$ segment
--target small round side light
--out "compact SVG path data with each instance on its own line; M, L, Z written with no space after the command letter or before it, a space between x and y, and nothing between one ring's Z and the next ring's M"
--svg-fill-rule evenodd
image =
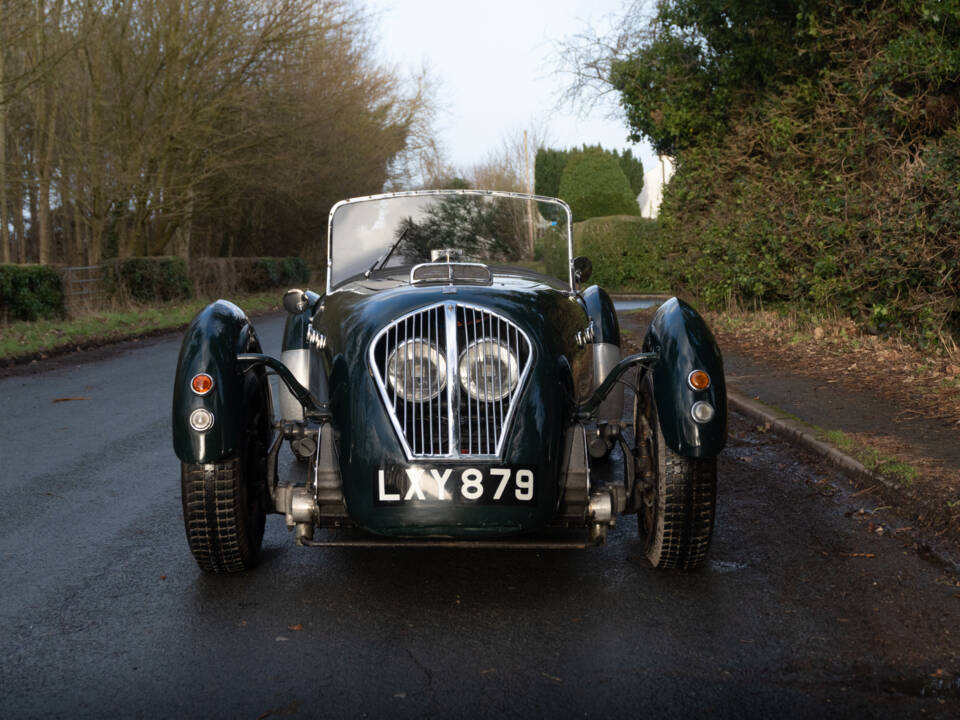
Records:
M694 391L702 391L710 388L711 380L709 376L705 371L699 370L693 370L688 376L688 384Z
M207 395L213 388L214 384L213 378L209 374L203 373L195 375L191 381L191 387L194 393L201 396Z
M699 423L706 423L713 419L716 411L712 405L703 401L699 401L694 403L691 409L691 414L694 420Z
M192 429L198 432L206 432L214 425L214 414L205 408L197 408L189 415L189 423Z

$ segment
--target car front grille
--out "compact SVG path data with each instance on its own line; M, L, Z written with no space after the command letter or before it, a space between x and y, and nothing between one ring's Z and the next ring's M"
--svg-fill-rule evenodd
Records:
M441 303L404 316L380 331L370 346L369 359L379 389L408 458L444 457L451 458L498 456L531 363L531 344L526 334L510 321L486 309L462 303Z

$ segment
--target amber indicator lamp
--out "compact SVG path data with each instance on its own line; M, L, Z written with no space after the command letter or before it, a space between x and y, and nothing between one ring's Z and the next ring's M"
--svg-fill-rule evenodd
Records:
M710 385L710 378L708 374L701 370L694 370L688 377L688 382L691 388L698 391L706 390Z
M191 384L192 390L199 395L205 395L211 391L214 383L212 377L206 373L202 373L197 375L192 379Z

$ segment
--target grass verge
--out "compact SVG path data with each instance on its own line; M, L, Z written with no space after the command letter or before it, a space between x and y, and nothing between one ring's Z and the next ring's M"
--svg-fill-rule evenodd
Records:
M887 454L870 445L839 430L829 430L825 431L817 428L818 434L821 438L854 457L866 467L869 471L895 481L902 487L907 488L913 485L920 473L915 466Z
M10 364L27 359L40 358L66 351L130 339L187 325L196 314L212 300L197 299L190 301L115 311L95 312L68 320L50 320L14 323L0 327L0 364ZM249 314L267 312L279 307L281 291L274 290L238 298L233 301Z
M960 422L960 349L952 338L944 338L943 343L922 349L895 336L872 335L847 318L836 316L817 317L792 311L748 310L732 307L722 312L703 312L717 336L734 336L740 349L766 357L776 356L779 360L820 375L861 388L882 388L885 394L898 399L904 408L912 408L931 418Z

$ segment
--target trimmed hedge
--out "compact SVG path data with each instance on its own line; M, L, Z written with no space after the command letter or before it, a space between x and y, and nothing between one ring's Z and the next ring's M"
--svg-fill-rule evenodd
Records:
M577 222L591 218L615 215L640 215L640 210L627 178L615 157L596 148L588 148L583 151L571 154L564 169L559 186L559 197L568 203L573 215L573 220Z
M610 291L650 293L669 292L670 286L659 248L659 229L657 221L626 215L593 218L574 224L574 254L587 256L593 264L593 273L588 284L597 284ZM566 247L558 243L543 245L543 256L549 273L563 275L566 267Z
M107 295L121 299L130 299L142 303L165 302L193 298L193 289L188 276L186 262L180 257L135 257L112 260L104 265L103 283Z
M293 257L279 258L198 258L190 261L189 265L180 257L139 257L109 261L104 267L104 286L107 295L121 300L128 299L142 303L165 302L192 298L197 295L228 297L236 293L254 293L287 285L307 282L310 277L309 267L302 259Z
M6 322L17 320L55 319L64 317L66 313L64 292L62 279L56 269L48 266L0 264L0 320Z
M258 292L280 287L306 283L310 280L311 270L304 260L296 257L274 258L240 257L242 258L199 258L190 262L190 282L198 294L208 295L225 296L235 292Z

